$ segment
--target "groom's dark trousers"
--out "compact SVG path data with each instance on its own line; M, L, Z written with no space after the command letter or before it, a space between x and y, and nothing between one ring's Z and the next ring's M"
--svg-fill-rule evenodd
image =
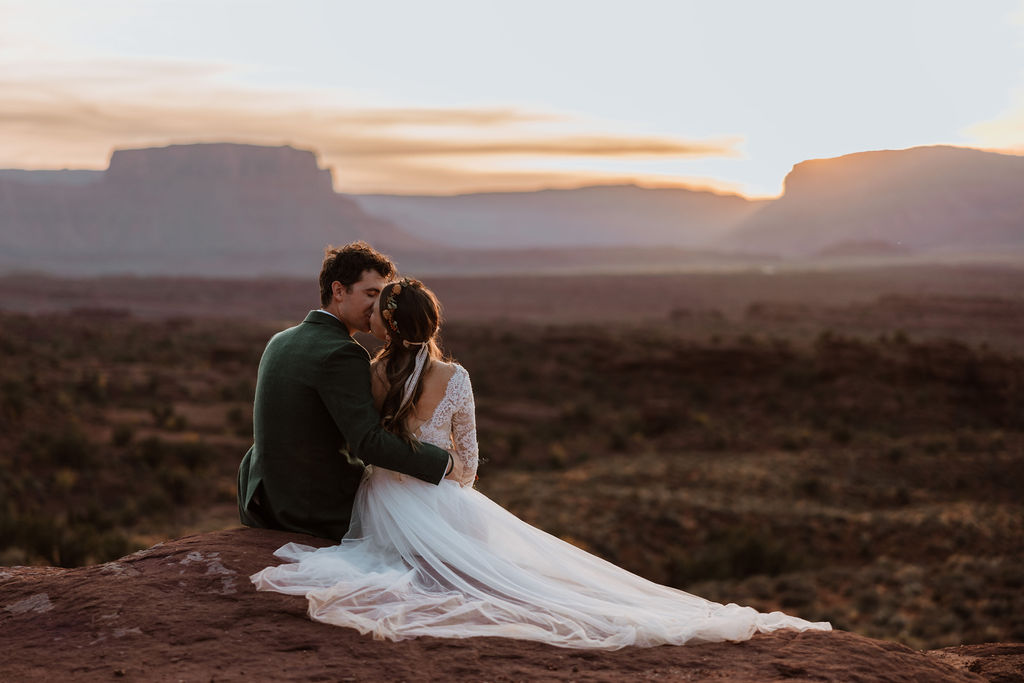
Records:
M366 464L388 468L437 485L443 478L449 461L448 452L426 443L415 449L397 436L382 429L372 400L368 352L353 340L344 324L329 314L312 310L301 324L276 334L269 342L260 361L254 404L254 443L241 462L238 474L238 502L241 522L248 526L302 532L338 541L348 530L354 497Z

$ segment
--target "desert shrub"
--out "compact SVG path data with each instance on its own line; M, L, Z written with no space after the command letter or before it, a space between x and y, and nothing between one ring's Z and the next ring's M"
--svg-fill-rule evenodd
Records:
M13 547L18 539L19 529L17 516L14 512L11 505L9 504L0 508L0 548Z
M730 447L733 441L735 432L725 424L704 414L695 414L697 429L695 435L696 446L701 449L712 451L723 451Z
M0 420L12 423L21 418L28 404L28 394L29 390L26 384L20 380L6 379L0 385Z
M849 427L845 425L835 425L830 434L831 439L836 443L842 445L849 444L853 438L853 433Z
M210 348L208 357L211 365L227 365L235 367L248 365L258 362L259 358L258 354L254 356L252 348L237 346L217 346L215 341L211 341L212 348Z
M155 470L162 466L167 454L167 450L165 446L165 442L157 436L150 436L137 444L137 453L140 458L150 469Z
M525 437L521 429L513 429L508 433L507 442L508 455L510 459L514 461L521 456L525 442Z
M41 557L51 564L59 564L60 558L58 548L60 537L58 525L51 516L37 515L25 515L16 521L19 526L14 544L26 549L32 556Z
M781 372L779 380L781 385L787 389L800 391L805 390L817 384L819 379L817 371L810 363L804 362L797 362L786 366Z
M739 579L757 574L777 575L783 572L799 569L804 563L802 559L793 554L785 544L761 533L755 533L745 527L731 527L712 535L698 548L674 548L669 551L670 581L673 586L685 586L701 579Z
M174 511L175 507L169 491L162 487L150 482L147 485L141 488L138 494L138 509L141 516L160 518L167 516Z
M595 411L592 404L584 400L567 402L560 408L560 419L566 427L585 427L592 424L595 418Z
M123 556L137 548L121 533L114 531L98 532L94 527L87 525L78 525L58 531L51 564L64 567L73 567L92 563L109 561Z
M81 469L93 463L95 448L78 428L72 425L65 425L63 429L52 435L43 436L44 446L49 462L58 467L66 467L74 469Z
M897 507L904 507L910 504L912 499L909 489L905 486L899 486L893 490L891 504Z
M128 446L134 438L135 430L131 425L119 424L112 430L111 442L115 447L122 448Z
M227 412L226 417L229 425L234 434L241 437L247 437L252 435L253 431L253 423L250 410L245 409L240 406L232 406Z
M939 455L948 452L952 449L952 441L947 435L933 435L923 439L920 444L921 448L930 455Z
M787 451L796 452L802 451L808 448L811 442L811 435L809 431L805 429L782 428L775 431L775 438L779 448Z
M710 383L700 382L695 382L687 386L687 388L691 401L696 404L707 404L713 397L712 387Z
M191 473L178 465L161 469L157 474L157 483L167 493L174 505L181 506L189 502L195 493L197 483Z
M93 369L86 369L77 380L74 385L76 392L78 398L87 402L101 404L107 401L108 395L108 379L105 373L100 372Z
M885 451L886 458L892 463L898 464L904 460L906 456L906 451L902 446L894 445Z
M150 413L154 420L154 425L158 428L162 428L166 427L168 423L174 415L174 409L172 405L168 404L158 404L151 406Z
M140 517L139 498L134 495L129 496L122 496L118 498L116 507L112 507L111 514L116 521L117 525L123 527L130 527L137 523Z
M165 425L166 428L172 431L184 431L188 426L188 421L186 417L175 412L168 420Z
M794 492L803 497L815 499L819 498L826 493L826 487L820 478L815 476L804 476L797 480L794 486Z
M685 421L685 416L677 406L667 401L648 401L640 408L640 432L647 437L657 437L675 430Z
M570 455L566 447L559 441L555 441L550 443L547 449L548 458L547 462L549 469L564 469L570 460Z
M189 470L193 472L206 467L216 459L217 455L216 449L202 441L173 444L171 446L172 456L174 460L181 463Z
M980 442L972 432L968 431L958 431L956 434L956 450L963 452L975 452L980 450Z
M251 403L254 399L255 387L253 380L247 377L237 377L229 381L225 382L220 385L218 393L221 399L225 401L235 401Z
M244 410L239 406L232 406L227 412L226 417L229 423L234 426L241 425L244 421L246 416Z
M608 432L607 448L614 452L621 452L626 451L630 444L630 435L628 431L620 426L614 426Z
M778 598L784 608L802 608L811 604L817 599L817 591L812 583L802 578L794 576L785 576L780 578L777 585L779 591Z

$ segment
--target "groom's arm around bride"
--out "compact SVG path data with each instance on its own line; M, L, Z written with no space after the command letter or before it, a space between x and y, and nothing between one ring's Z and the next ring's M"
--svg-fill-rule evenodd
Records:
M390 261L364 243L354 243L342 248L328 250L320 276L322 310L311 311L301 324L276 334L269 342L260 361L254 406L254 443L239 465L238 500L241 521L248 526L294 531L339 540L348 529L353 501L366 463L384 467L436 484L443 478L451 461L448 452L425 443L416 448L380 427L379 415L373 406L368 352L352 338L352 332L369 330L369 314L382 287L395 271Z

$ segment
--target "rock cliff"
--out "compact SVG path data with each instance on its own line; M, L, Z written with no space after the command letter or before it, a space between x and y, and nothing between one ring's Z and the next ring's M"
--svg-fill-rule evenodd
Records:
M1023 157L955 147L937 146L908 149L864 152L834 158L810 160L796 164L786 178L784 193L744 222L725 241L730 246L802 255L845 242L881 241L912 249L993 249L1024 246L1024 161Z

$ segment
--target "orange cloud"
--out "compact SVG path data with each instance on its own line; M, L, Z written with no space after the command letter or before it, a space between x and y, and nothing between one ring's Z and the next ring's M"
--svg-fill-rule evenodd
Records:
M470 165L463 165L454 160L449 163L425 163L421 160L384 158L369 160L365 163L331 167L335 177L335 184L339 191L355 194L373 194L446 195L482 192L525 191L544 189L563 189L594 185L620 185L629 184L647 187L679 187L707 190L725 194L741 194L743 189L739 185L701 177L681 177L651 174L612 173L597 171L486 168Z
M288 144L317 151L325 164L334 168L337 189L350 192L450 193L484 189L529 189L574 186L595 182L648 182L664 185L686 184L667 177L589 171L559 171L494 168L505 162L551 161L736 157L740 139L687 140L670 137L603 133L567 115L509 107L422 108L352 106L339 95L308 92L270 92L223 87L211 79L224 69L216 65L106 62L92 65L82 74L69 65L36 66L36 71L0 78L0 166L30 168L105 168L111 149L180 143L219 141L277 145Z
M658 157L737 156L732 144L725 142L693 143L676 141L666 138L650 138L619 136L590 136L580 137L566 136L546 139L529 138L486 141L441 139L385 138L362 138L345 140L344 146L336 149L337 153L352 157L411 156L475 156L486 157L509 156L527 156L538 157L551 156L567 158L576 157Z
M551 113L529 112L513 108L449 109L435 108L414 108L392 109L365 108L357 111L341 112L329 115L327 118L334 123L348 126L353 125L370 127L405 126L435 126L440 127L463 126L493 126L556 121L564 121L567 117Z

